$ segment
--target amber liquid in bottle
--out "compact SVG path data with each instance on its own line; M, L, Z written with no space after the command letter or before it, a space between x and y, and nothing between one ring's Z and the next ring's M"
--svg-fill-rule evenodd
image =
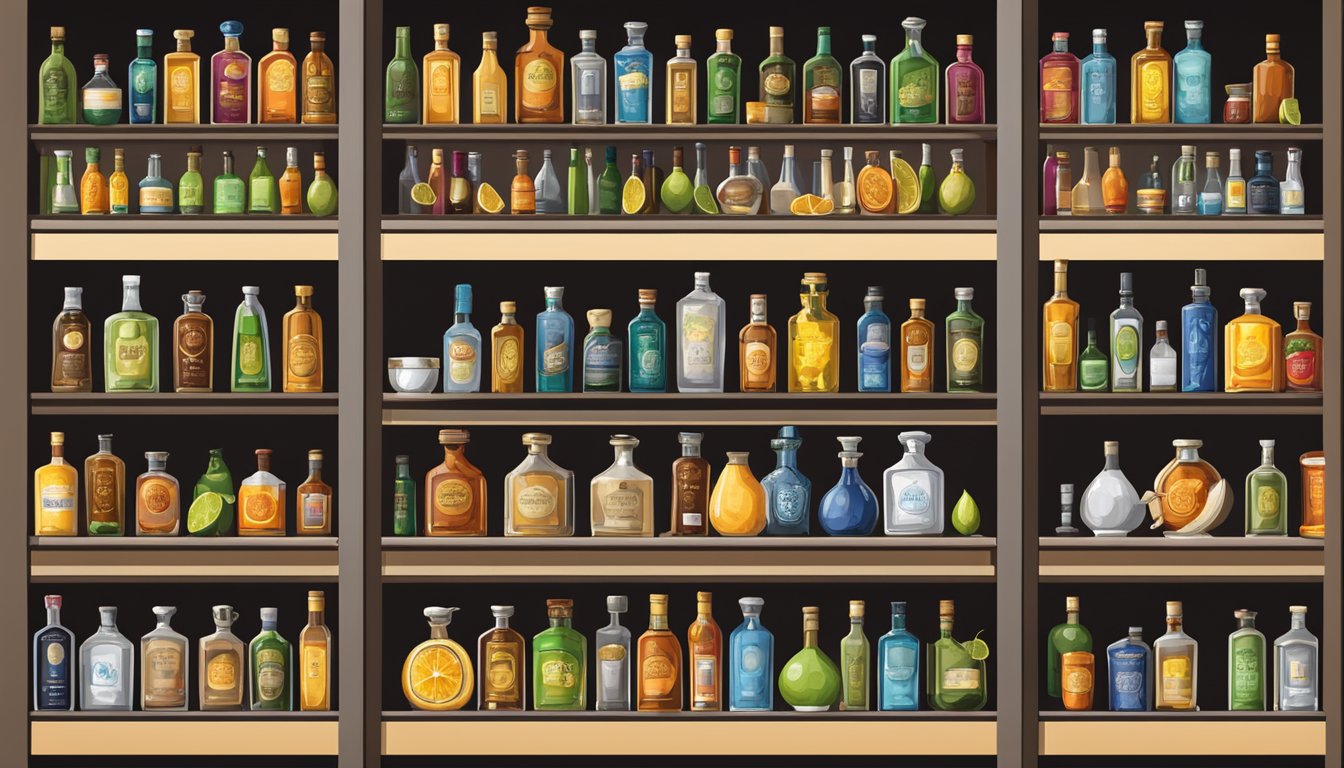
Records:
M548 42L548 31L553 24L550 7L528 7L526 23L529 30L529 41L518 50L515 61L515 115L518 123L564 123L564 83L565 55Z
M90 339L90 323L82 308L82 288L68 287L65 291L65 303L53 326L53 358L51 384L52 392L91 392Z
M85 462L86 506L86 529L90 535L125 535L125 462L112 453L112 434L102 434L98 437L99 451L89 456Z
M510 185L510 200L509 209L511 215L536 214L536 192L535 185L528 171L528 154L526 150L518 150L514 155L516 166L516 174Z
M282 325L284 342L283 361L283 391L295 393L319 393L323 391L323 335L320 315L314 310L312 301L313 287L309 285L295 285L296 306L283 316Z
M324 620L325 606L325 595L323 591L309 591L308 596L308 622L299 635L299 697L301 711L327 711L331 710L330 691L330 673L333 650L331 633Z
M672 463L673 492L670 534L675 535L706 535L708 528L708 507L711 490L709 462L701 456L702 433L679 433L678 440L682 447L682 456Z
M638 639L637 662L637 711L676 712L682 710L682 649L677 638L668 628L667 607L668 596L664 594L650 594L650 628Z
M465 458L465 448L470 438L467 430L449 430L439 431L439 441L445 451L445 461L428 472L425 479L426 499L425 532L431 536L484 536L486 532L486 482L483 474Z
M1295 73L1293 66L1281 58L1280 45L1280 34L1266 34L1266 59L1257 64L1253 71L1253 123L1279 123L1279 108L1283 99L1294 97Z
M722 709L722 634L712 615L712 592L697 592L697 617L688 630L689 657L691 665L690 676L692 693L691 698L691 710L696 711L717 711Z
M1043 389L1048 392L1073 392L1077 390L1077 348L1079 304L1068 297L1067 286L1068 261L1063 259L1054 261L1054 294L1043 306Z
M202 311L206 296L200 291L193 290L182 296L185 311L173 322L174 378L175 391L180 393L189 392L203 393L213 391L213 320Z
M315 31L310 33L310 52L304 59L302 69L302 95L303 105L302 122L306 124L334 124L336 120L336 89L333 62L325 52L326 32Z
M516 322L516 304L512 301L500 302L501 321L491 330L491 391L498 393L517 393L523 391L523 379L524 329Z
M777 331L767 323L767 304L765 295L753 294L750 299L750 322L739 332L740 384L742 392L774 392L776 388L776 369Z
M525 642L523 636L509 626L509 619L514 613L514 606L490 606L496 621L495 626L479 636L477 661L480 678L479 691L479 709L489 711L520 711L524 709L525 661Z
M296 490L296 517L298 528L297 532L301 535L331 535L333 511L332 507L333 495L331 486L324 482L322 478L323 454L322 450L310 450L308 454L310 473L306 480Z
M289 29L276 28L272 30L273 50L261 58L257 65L257 118L259 123L296 123L297 62L289 49Z
M901 325L901 392L931 392L933 387L934 355L933 333L934 329L933 323L925 317L926 300L922 298L912 298L909 302L911 317Z

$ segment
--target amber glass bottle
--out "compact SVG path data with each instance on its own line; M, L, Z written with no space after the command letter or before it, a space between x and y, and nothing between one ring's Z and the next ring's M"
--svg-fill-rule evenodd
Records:
M742 392L774 392L776 388L776 366L777 332L767 321L766 296L762 294L753 294L750 298L750 322L739 332L740 386Z
M682 651L679 641L669 628L667 615L668 599L667 594L650 594L650 628L638 639L637 662L637 707L638 711L669 712L682 711Z
M912 298L909 302L911 317L901 325L901 392L931 392L933 383L932 375L934 367L933 323L925 317L926 298Z
M1102 192L1104 208L1107 214L1123 214L1127 211L1129 195L1128 183L1121 166L1120 147L1110 147L1109 152L1109 166L1102 177Z
M1256 65L1253 71L1252 106L1253 123L1279 123L1279 108L1283 99L1294 97L1295 73L1293 66L1280 57L1280 34L1266 34L1266 59Z
M190 392L203 393L212 391L213 373L213 320L202 311L206 295L200 291L192 290L182 296L184 307L183 314L176 319L173 326L174 374L175 392Z
M671 524L670 531L672 535L706 535L708 527L708 510L710 494L710 464L701 454L702 433L683 432L678 434L678 441L682 448L682 456L672 463L673 490Z
M697 592L697 617L688 629L689 656L691 665L691 711L717 711L722 709L722 632L712 616L712 592Z
M53 325L53 344L51 387L52 392L91 392L90 337L90 323L82 308L82 287L66 287L64 306Z
M514 155L516 166L516 174L511 183L509 208L511 214L536 214L536 189L528 170L528 154L526 150L518 150Z
M518 393L523 391L523 380L522 371L524 332L522 327L516 322L516 303L512 301L502 301L499 306L502 320L491 330L491 391L498 393Z
M478 709L492 711L514 710L519 711L525 708L526 655L523 636L510 627L509 620L515 612L514 605L491 605L491 611L496 624L479 637L477 659L479 700Z
M1068 261L1061 259L1054 262L1054 294L1043 306L1043 390L1049 392L1073 392L1077 390L1078 369L1077 364L1077 351L1079 304L1068 297L1067 286Z
M284 343L283 354L283 392L319 393L323 391L323 338L321 317L313 307L313 287L309 285L295 285L296 302L295 307L284 315L282 321Z
M1323 342L1321 336L1312 331L1310 326L1311 302L1294 302L1294 315L1297 321L1296 330L1284 337L1284 349L1286 365L1286 379L1287 389L1291 391L1321 391L1323 386L1322 368L1323 364Z
M1203 511L1210 492L1221 478L1216 469L1200 457L1198 451L1203 444L1201 440L1177 439L1172 442L1177 451L1176 457L1159 475L1155 490L1160 498L1162 524L1168 530L1179 530L1194 520Z
M301 535L330 535L332 531L333 501L332 487L322 479L323 454L322 450L309 450L308 457L310 468L308 478L296 489L296 508L297 532Z
M321 31L312 31L310 35L310 52L303 61L302 76L302 99L303 103L302 122L306 124L332 124L336 122L336 91L333 62L325 52L326 34Z
M564 83L565 55L548 42L548 30L552 27L551 7L528 7L526 22L529 32L529 41L518 50L515 61L515 115L518 123L564 123Z
M445 461L428 472L425 479L426 499L425 532L431 536L484 536L486 532L486 482L483 474L465 458L465 448L470 439L469 431L446 429L439 432L439 443L444 446Z

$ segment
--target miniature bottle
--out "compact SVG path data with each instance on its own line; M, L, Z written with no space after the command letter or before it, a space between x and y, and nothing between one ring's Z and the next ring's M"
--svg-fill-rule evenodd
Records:
M1083 124L1116 124L1116 61L1107 49L1107 29L1095 27L1092 31L1092 51L1080 64L1079 82L1081 91L1080 118L1079 122Z
M741 80L742 59L731 48L734 33L732 29L720 28L715 30L716 50L706 61L706 98L707 124L738 124L741 120L741 105L742 101Z
M729 147L729 170L728 175L715 190L715 197L722 213L732 215L757 215L762 209L763 194L765 189L760 180L742 168L740 147Z
M515 115L518 123L564 123L564 54L548 42L548 31L553 23L550 7L528 7L526 22L529 32L529 41L518 50L515 59Z
M885 711L915 711L919 709L920 653L920 641L906 629L906 602L894 600L891 604L891 631L879 638L877 655L881 666L878 677L878 709Z
M1131 122L1135 124L1148 123L1171 123L1171 56L1162 48L1161 41L1164 23L1160 21L1145 21L1144 30L1148 45L1134 54L1131 60Z
M514 614L514 605L493 605L489 607L496 624L479 637L477 646L479 703L478 709L484 711L521 711L525 709L526 669L525 642L523 636L511 627L509 620Z
M135 666L133 644L117 630L117 608L113 606L99 606L100 626L80 647L80 698L79 709L83 711L133 710L133 699Z
M891 124L914 123L937 123L939 114L939 66L936 60L927 52L922 43L922 33L927 23L923 18L907 17L901 22L905 33L905 48L891 61L890 103L891 101Z
M289 48L289 29L276 27L272 32L273 49L257 62L257 123L296 123L298 114L297 96L298 88L298 64Z
M929 703L932 709L942 711L973 711L983 709L987 700L987 668L988 646L978 638L964 643L956 641L952 636L956 608L953 600L939 600L940 638L930 645L927 658Z
M780 175L778 181L770 188L769 201L769 207L774 215L789 215L792 202L803 194L796 181L797 175L797 170L794 145L787 143L784 147Z
M455 322L445 333L443 339L443 357L447 370L444 380L444 393L480 391L481 371L481 335L471 322L470 315L472 311L472 289L470 284L457 284L455 288Z
M1054 204L1054 214L1061 216L1072 216L1072 193L1073 187L1071 157L1070 153L1066 151L1060 151L1055 153L1056 160L1054 177L1055 185L1053 200Z
M480 64L473 74L472 84L473 104L473 123L478 124L501 124L507 122L507 74L498 61L498 34L494 31L484 31L482 35L482 55Z
M1228 711L1262 711L1266 710L1265 673L1266 652L1264 635L1255 629L1254 622L1257 612L1243 609L1234 612L1238 628L1228 636Z
M1318 687L1319 683L1319 641L1306 627L1307 606L1290 606L1291 629L1274 641L1274 672L1273 679L1274 691L1273 710L1278 711L1316 711L1319 707Z
M1278 392L1284 389L1284 344L1281 326L1278 322L1263 314L1260 306L1267 293L1261 288L1243 288L1240 293L1245 305L1245 313L1225 325L1225 367L1224 384L1226 392Z
M1080 519L1097 536L1126 536L1142 523L1146 511L1139 501L1139 495L1120 469L1119 464L1119 442L1107 440L1104 444L1105 464L1103 470L1092 480L1084 491L1080 506Z
M849 614L850 632L840 641L840 666L843 678L840 697L840 709L847 711L861 711L870 709L868 681L872 664L870 646L863 629L865 605L863 600L849 600Z
M925 451L931 437L927 432L901 432L897 439L907 450L899 461L884 472L883 487L884 530L887 535L940 535L944 529L943 502L944 472L926 458Z
M909 303L911 317L901 325L900 355L901 359L901 392L932 392L935 365L934 336L934 327L932 322L926 318L926 298L910 298Z
M802 123L807 124L839 124L843 71L838 62L831 53L831 27L818 27L816 55L806 61L803 68L803 110Z
M51 53L43 62L39 70L37 92L39 96L38 123L43 125L66 124L76 124L76 111L77 89L74 66L65 55L66 31L64 27L54 26L50 28Z
M1310 328L1310 318L1312 306L1310 302L1293 302L1294 314L1297 321L1296 330L1284 336L1285 372L1286 383L1288 391L1301 391L1318 392L1322 390L1323 383L1323 339Z
M573 392L573 373L572 369L574 330L573 318L564 310L562 303L564 288L548 286L544 288L546 305L544 311L538 314L536 320L537 349L536 358L536 391L541 392Z
M140 709L146 711L175 710L184 712L187 708L189 669L188 638L171 629L170 622L177 609L171 606L155 606L152 610L156 618L156 628L142 637L140 647L142 676L140 698Z
M1079 60L1068 50L1069 32L1054 32L1052 36L1052 51L1040 60L1040 123L1079 123Z
M957 303L956 311L947 316L945 323L947 348L947 389L948 393L963 392L982 392L984 387L982 346L984 337L984 319L973 310L974 287L956 287L954 293Z
M1102 352L1097 343L1096 323L1094 318L1088 318L1087 327L1087 345L1079 356L1078 367L1079 389L1083 391L1101 392L1109 390L1109 374L1110 362L1106 353Z
M1174 392L1178 390L1178 366L1177 353L1168 341L1168 328L1166 320L1158 320L1156 324L1156 340L1149 353L1149 371L1150 383L1149 390L1153 392Z
M511 215L532 215L537 213L537 191L528 170L528 151L519 149L514 155L516 173L510 185L509 211Z
M136 483L136 536L157 535L176 536L179 530L180 518L180 491L178 481L166 471L168 452L145 452L148 470L139 476Z
M60 617L62 599L61 595L47 595L44 599L47 624L33 635L33 710L38 711L74 711L75 690L74 653L75 649L73 633L61 624Z
M500 322L491 331L491 392L500 393L518 393L523 391L523 350L524 333L516 318L516 303L512 301L504 301L499 304L501 316Z
M1184 25L1187 38L1187 46L1172 58L1174 87L1173 96L1174 106L1173 123L1210 123L1212 115L1210 74L1212 65L1211 56L1202 46L1202 32L1205 22L1198 20L1185 20Z
M744 620L730 635L728 661L729 683L729 711L773 711L774 682L773 677L774 639L772 633L759 622L764 600L758 597L743 597L738 601Z
M650 594L650 617L648 629L638 640L636 709L643 712L680 712L682 708L682 650L677 637L670 631L667 618L668 598L667 594Z
M1143 319L1141 313L1134 307L1133 292L1133 273L1123 271L1120 276L1119 307L1111 313L1109 337L1112 354L1111 392L1142 392L1143 373L1142 354Z
M521 439L528 452L526 458L505 477L505 536L573 536L575 521L574 473L557 465L549 459L547 446L553 441L551 435L540 433L525 433Z
M116 86L108 74L108 54L94 54L94 76L81 88L81 115L84 123L92 125L110 125L119 123L122 109L122 90Z
M879 286L869 286L864 297L864 312L857 325L858 373L858 392L888 392L892 391L891 378L891 321L883 310L883 289ZM925 359L925 366L919 370L925 373L928 365ZM905 340L903 335L902 343L903 349Z
M1072 392L1077 390L1078 374L1077 348L1079 304L1068 296L1067 278L1068 260L1059 259L1054 261L1054 293L1043 307L1043 338L1044 359L1042 376L1043 390L1047 392Z
M1096 686L1095 669L1095 655L1090 651L1070 651L1061 655L1062 703L1066 711L1092 710Z
M695 272L695 289L677 303L676 312L677 368L677 387L679 392L722 392L724 388L725 303L709 286L709 272Z
M1246 536L1287 536L1288 487L1286 477L1275 465L1275 440L1260 440L1262 463L1247 475L1245 487L1245 525L1244 532Z
M711 469L709 463L701 456L702 433L683 432L678 434L678 442L681 447L681 456L672 463L672 493L670 533L674 535L706 535L710 522Z
M841 675L833 660L819 648L819 607L807 606L802 609L803 615L803 648L782 666L778 679L778 685L781 697L797 711L806 712L819 712L828 710L838 701L841 685Z
M630 392L666 392L666 325L657 315L655 310L657 295L657 289L638 289L639 312L628 325L629 357L627 368L629 377L628 388Z
M433 711L450 711L462 709L471 699L475 684L471 657L464 647L449 637L448 630L454 614L460 608L431 606L423 609L430 628L430 637L413 648L404 661L401 673L402 690L410 706L415 709Z
M1254 123L1280 123L1280 106L1284 99L1294 97L1295 73L1293 66L1280 57L1280 34L1265 34L1266 59L1257 64L1253 70L1253 91L1252 110Z
M697 61L690 55L691 35L676 35L674 39L676 50L675 56L666 63L666 98L665 121L667 125L695 125L697 121Z
M615 462L592 480L590 486L591 530L593 536L638 536L649 537L654 535L653 508L653 479L638 469L633 460L634 449L640 444L638 439L628 435L613 435L609 442L614 448Z
M210 99L212 124L246 124L252 122L252 61L250 56L241 50L239 39L243 31L243 25L237 21L225 21L219 25L219 30L224 37L225 47L211 57Z
M623 595L609 595L606 599L606 605L610 618L609 624L597 630L594 639L596 670L595 710L600 711L629 711L631 707L630 677L631 631L620 623L620 615L628 611L628 597Z
M542 164L533 182L536 204L535 212L539 214L563 214L567 212L566 192L565 187L561 182L552 162L552 150L544 148Z
M1063 671L1062 660L1063 655L1072 652L1091 652L1093 646L1091 632L1080 623L1080 599L1076 596L1067 596L1066 601L1066 621L1053 627L1048 633L1046 643L1047 662L1046 669L1046 687L1048 696L1058 699L1064 697L1066 681Z
M125 519L125 465L123 460L112 453L112 434L99 434L98 438L99 450L85 460L85 488L86 530L89 536L121 536L126 532Z
M148 158L146 176L139 181L137 186L138 198L138 209L140 214L170 214L174 212L174 192L172 183L161 176L161 154L151 153ZM53 196L53 213L60 213L58 200Z
M1142 640L1142 627L1130 626L1126 637L1108 646L1107 650L1109 709L1114 712L1127 711L1150 711L1152 707L1152 649Z
M622 341L611 334L611 309L594 309L587 312L590 331L584 340L583 357L584 365L582 379L582 392L621 392L621 363L623 356Z
M837 437L842 449L838 455L841 460L842 470L837 484L824 495L819 508L818 519L822 529L830 536L868 536L874 531L878 517L878 499L863 481L858 471L858 461L863 454L857 450L862 438L857 436Z
M309 468L309 473L305 481L296 488L296 532L300 535L331 535L333 513L332 504L333 495L331 487L322 478L323 454L322 450L310 450L307 455Z
M433 27L433 50L423 57L422 68L424 79L422 93L421 118L424 124L455 124L459 122L461 89L460 84L461 61L459 55L448 48L450 28L448 24L436 23Z
M765 529L766 521L766 495L764 489L751 473L747 460L749 453L729 451L727 464L721 472L710 497L708 508L708 518L715 531L722 536L755 536Z
M418 536L417 488L409 468L410 456L398 455L395 459L392 508L393 512L393 536Z
M1229 160L1229 169L1224 188L1224 215L1247 215L1247 206L1246 183L1241 170L1241 149L1232 148L1228 150Z
M447 429L439 431L438 441L444 448L444 461L426 473L425 484L426 503L425 516L425 534L429 536L486 536L487 485L485 477L465 456L466 445L471 441L468 430Z
M53 324L51 392L91 392L91 324L82 307L82 287L65 287L63 305Z
M1219 346L1216 339L1218 324L1217 310L1210 300L1211 290L1207 282L1207 271L1202 268L1196 268L1194 283L1191 287L1192 301L1183 307L1181 313L1181 357L1184 362L1182 366L1181 389L1185 392L1212 392L1217 390L1218 356Z
M700 590L697 594L697 614L687 633L687 651L690 668L688 672L691 690L690 711L718 711L723 709L722 658L722 632L712 616L712 593Z
M826 304L829 288L825 273L809 272L804 275L800 289L801 311L788 320L789 363L788 388L789 392L835 392L839 390L838 318L827 310Z

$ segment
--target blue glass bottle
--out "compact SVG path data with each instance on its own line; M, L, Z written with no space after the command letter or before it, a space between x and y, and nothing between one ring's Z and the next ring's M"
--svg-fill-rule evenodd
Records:
M773 709L774 682L773 677L773 662L774 640L772 633L759 622L764 600L759 597L743 597L738 601L745 620L730 633L728 662L729 666L729 711L769 711Z
M1195 269L1194 283L1190 288L1193 301L1181 309L1181 349L1180 356L1182 363L1181 385L1184 392L1217 392L1218 346L1216 335L1219 331L1218 314L1210 299L1211 290L1207 283L1206 269Z
M648 25L642 22L627 22L623 25L627 32L628 43L613 56L615 84L615 122L619 124L650 124L652 120L652 89L653 55L644 47L644 38Z
M149 29L136 29L137 57L131 61L128 68L129 100L129 124L152 124L156 122L157 92L157 64L153 57L152 46L153 31Z
M573 392L572 360L573 356L574 324L572 317L563 309L562 302L564 287L544 287L546 305L545 310L537 315L536 326L537 349L536 366L536 392Z
M481 371L481 334L469 320L472 309L472 288L470 284L458 284L455 288L455 322L445 333L443 339L444 392L476 392L480 391Z
M810 480L800 472L797 466L797 453L802 441L795 426L784 426L779 429L776 439L771 440L770 445L777 455L777 467L762 479L761 483L766 493L766 535L810 535Z
M638 289L640 311L628 325L628 388L630 392L654 392L661 393L666 391L666 325L656 314L655 308L657 293L656 289Z
M1152 697L1150 681L1153 677L1151 648L1142 640L1142 628L1131 626L1127 637L1107 647L1109 706L1111 711L1148 711L1152 709Z
M1246 182L1246 213L1253 215L1276 215L1280 213L1280 189L1278 180L1273 176L1273 159L1272 152L1258 149L1255 153L1256 169L1254 177Z
M860 318L857 325L858 373L858 391L863 392L891 392L891 321L883 310L883 289L879 286L869 286L864 301L865 312Z
M1187 37L1187 46L1173 57L1173 80L1174 122L1188 124L1197 123L1206 124L1211 122L1211 56L1202 46L1202 30L1205 22L1198 20L1186 20L1184 24Z
M1083 59L1080 66L1080 78L1083 90L1081 97L1081 124L1114 124L1116 120L1116 60L1107 50L1107 30L1102 28L1092 29L1093 48L1092 53Z
M858 472L858 462L862 454L857 450L862 438L855 436L836 437L843 449L838 455L842 464L842 471L838 483L824 495L820 505L818 517L820 525L827 534L835 536L866 536L872 533L877 522L879 504L876 496L864 482Z
M881 668L878 683L878 706L881 711L914 711L920 708L918 687L919 675L920 641L906 629L906 602L891 602L892 616L892 630L878 639L878 657Z
M61 595L45 595L44 600L48 624L33 636L33 709L38 710L74 710L74 662L78 660L71 655L75 649L74 635L60 623Z
M151 153L148 159L146 176L138 182L138 211L142 214L170 214L174 212L174 190L171 182L161 176L161 154Z

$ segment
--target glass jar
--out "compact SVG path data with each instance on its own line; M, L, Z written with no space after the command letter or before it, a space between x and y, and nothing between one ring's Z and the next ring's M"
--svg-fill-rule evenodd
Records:
M1234 124L1239 123L1250 123L1252 115L1251 110L1251 95L1252 85L1248 83L1226 84L1225 89L1228 98L1224 105L1223 116L1224 123Z

